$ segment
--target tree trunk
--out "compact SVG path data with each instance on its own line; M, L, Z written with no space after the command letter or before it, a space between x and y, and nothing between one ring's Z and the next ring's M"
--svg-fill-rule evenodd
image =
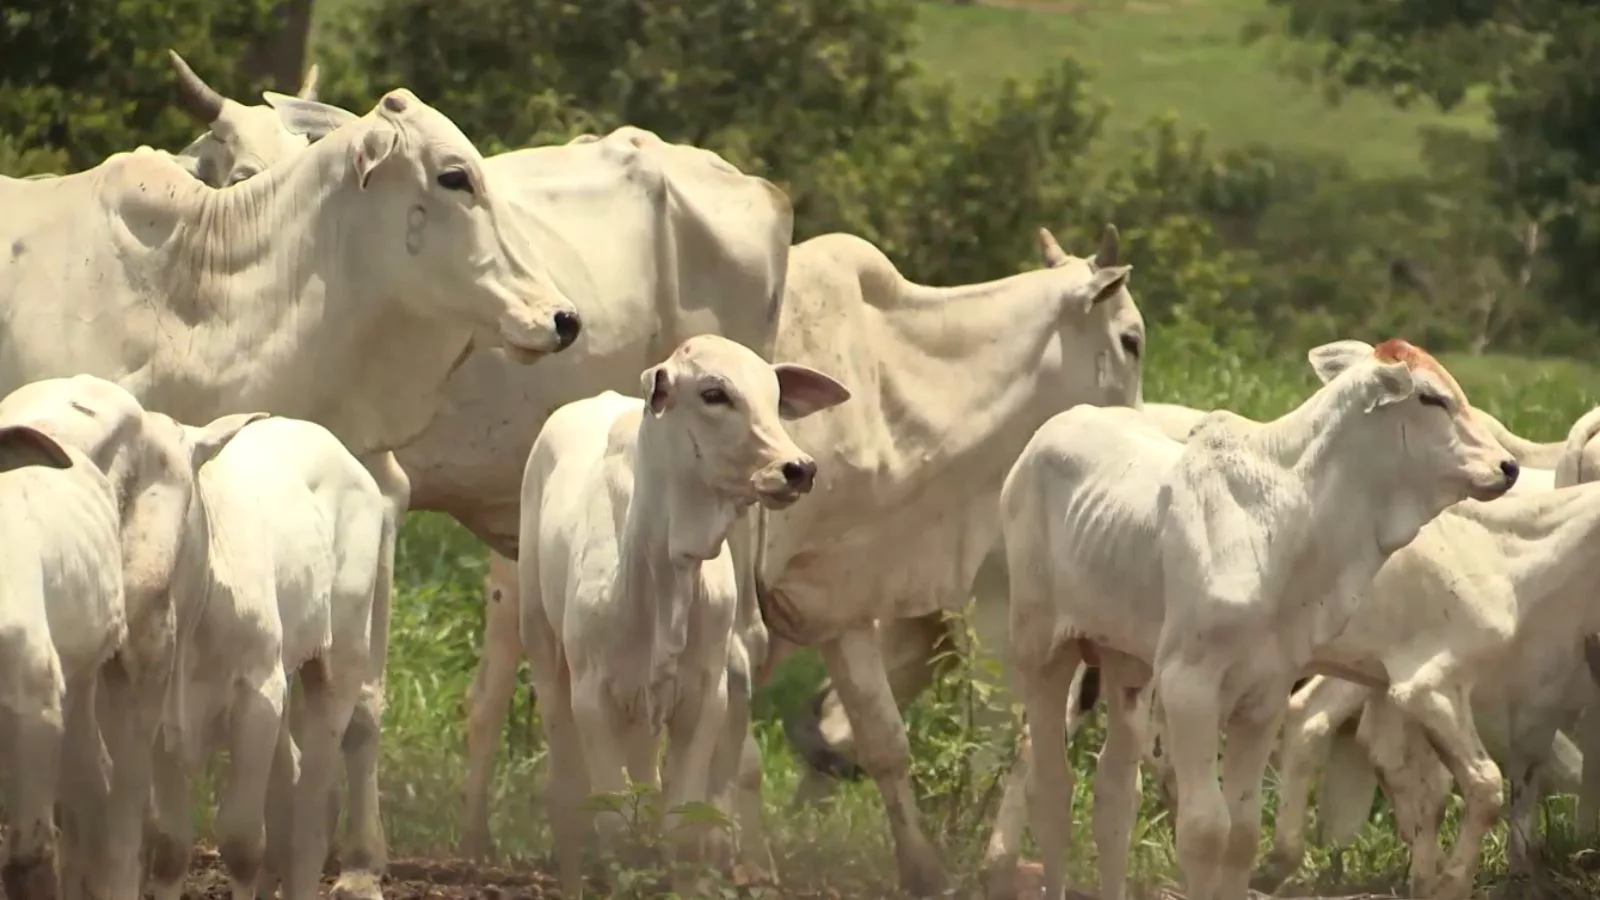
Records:
M242 67L245 78L252 82L267 80L283 93L295 94L299 89L306 66L307 48L312 18L314 0L280 0L274 14L278 27L271 37L255 46L246 54Z

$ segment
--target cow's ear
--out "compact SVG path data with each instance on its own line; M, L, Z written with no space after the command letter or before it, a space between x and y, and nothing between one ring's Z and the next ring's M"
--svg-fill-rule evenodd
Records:
M674 400L674 380L666 363L646 369L641 375L641 392L651 413L659 417L672 407Z
M72 467L72 460L63 446L49 435L33 426L19 424L0 427L0 470L9 470L30 465L42 465L53 468L66 469Z
M780 416L787 420L796 420L845 402L851 395L847 388L827 374L803 365L792 363L780 363L773 366L780 389L779 408Z
M1354 364L1372 357L1375 348L1371 345L1359 340L1350 339L1337 341L1315 347L1308 352L1308 360L1318 378L1324 383L1329 382Z

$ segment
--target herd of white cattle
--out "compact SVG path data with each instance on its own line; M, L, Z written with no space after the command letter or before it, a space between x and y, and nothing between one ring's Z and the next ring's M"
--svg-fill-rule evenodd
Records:
M1109 711L1093 806L1103 897L1122 900L1142 759L1169 778L1182 874L1192 900L1241 900L1255 864L1263 771L1280 735L1286 800L1268 876L1291 875L1304 852L1303 817L1319 760L1329 757L1326 819L1345 837L1366 818L1376 775L1390 794L1419 897L1465 898L1511 773L1514 850L1523 857L1540 790L1584 787L1588 819L1600 790L1564 729L1600 763L1583 636L1600 630L1600 557L1586 546L1600 523L1593 413L1554 446L1524 442L1478 409L1434 357L1405 341L1333 341L1308 352L1321 388L1273 422L1142 402L1143 325L1113 228L1092 257L1069 256L1043 231L1044 268L986 283L939 289L908 282L871 243L837 233L790 246L793 213L783 191L711 154L634 128L485 158L446 116L400 88L362 116L314 100L315 82L249 107L217 94L173 54L179 101L208 130L177 155L141 146L73 175L0 180L0 530L0 714L8 837L2 881L10 899L178 897L191 855L190 778L224 746L231 762L213 830L236 897L314 898L329 845L340 755L350 781L335 896L373 900L386 862L376 774L397 527L408 509L448 512L491 546L489 635L471 701L466 846L488 853L488 770L520 657L529 659L551 754L546 792L565 897L579 898L589 837L622 838L619 816L585 810L584 796L635 780L662 784L668 806L714 802L738 822L732 839L686 819L670 852L689 867L772 866L760 829L760 761L749 732L750 693L795 646L818 645L830 675L825 752L846 753L879 785L905 890L937 896L948 877L917 816L899 689L884 661L903 631L965 601L986 558L1009 577L1007 654L1028 726L989 849L990 892L1004 895L1029 808L1051 900L1062 896L1074 784L1064 751L1093 665ZM1441 863L1437 828L1452 777L1466 798L1460 840Z

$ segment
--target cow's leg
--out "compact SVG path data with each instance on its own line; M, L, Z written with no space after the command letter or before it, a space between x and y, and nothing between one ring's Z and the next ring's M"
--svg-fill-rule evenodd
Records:
M379 781L380 741L394 575L395 543L409 504L410 482L390 452L362 459L390 504L380 542L371 613L369 672L341 745L348 784L349 809L339 853L341 868L333 890L334 900L382 900L380 884L387 862L387 847L379 808ZM332 802L336 819L337 793Z
M491 552L489 577L485 586L486 614L482 653L467 693L467 764L462 834L459 851L467 858L493 859L495 851L489 823L489 796L496 751L516 686L516 672L522 653L518 621L518 600L515 563Z
M99 900L106 892L96 887L105 878L99 867L105 851L104 814L109 802L109 761L105 756L96 710L98 672L68 686L65 711L66 718L60 786L62 815L61 830L61 873L62 895L67 900Z
M1150 715L1149 668L1140 660L1119 654L1102 652L1100 670L1107 702L1106 737L1094 778L1094 836L1100 863L1101 900L1123 900L1126 888L1126 869L1133 824L1137 814L1140 794L1140 762L1147 735Z
M0 882L10 900L56 900L59 893L56 836L53 821L65 729L63 702L66 686L56 654L30 645L25 634L20 646L0 646L0 676L4 676L12 704L0 706L0 775L8 779L4 796L8 823L7 856L0 870Z
M717 671L690 674L694 684L685 685L677 705L667 722L665 793L663 805L666 837L672 850L675 890L682 896L692 896L695 891L695 880L679 881L685 872L682 862L703 863L709 835L707 827L684 822L678 810L685 803L709 803L713 761L723 737L729 702L726 666Z
M1221 720L1220 696L1221 674L1207 666L1186 661L1180 653L1157 672L1157 689L1164 718L1162 725L1163 744L1177 784L1176 851L1190 900L1219 900L1218 880L1231 831L1230 811L1216 774L1220 738L1218 724ZM1220 900L1237 900L1228 896Z
M889 682L874 627L854 628L820 646L824 660L842 702L856 738L856 753L861 767L878 783L895 846L901 888L914 896L927 897L943 891L947 880L937 853L921 829L909 778L910 761L908 738Z
M1222 785L1228 809L1229 832L1214 900L1247 897L1249 879L1254 869L1261 828L1261 794L1265 770L1277 738L1290 692L1291 678L1268 682L1245 698L1228 718L1222 768Z
M1310 797L1318 771L1327 760L1334 733L1359 713L1369 693L1366 687L1333 678L1317 677L1290 698L1282 730L1282 743L1279 758L1280 786L1280 805L1276 817L1273 845L1255 887L1260 890L1272 893L1300 869L1306 850L1305 829Z
M1463 795L1465 809L1462 816L1459 836L1433 890L1425 895L1443 900L1461 900L1471 893L1482 841L1500 815L1504 800L1504 791L1499 770L1485 749L1473 721L1468 688L1458 684L1448 684L1429 690L1422 679L1412 679L1391 686L1390 699L1425 730L1428 739L1452 774Z
M1033 768L1031 743L1026 722L1018 736L1014 762L1003 778L1003 789L995 824L984 857L985 895L992 900L1009 900L1017 894L1016 871L1027 822L1031 792L1029 786ZM1086 666L1079 664L1069 686L1070 700L1066 712L1065 733L1069 741L1089 712L1084 703L1085 686L1098 677L1098 673Z
M191 805L189 748L163 738L155 743L153 756L154 816L150 842L148 871L151 891L156 900L179 900L182 892L182 881L189 868L193 841ZM187 709L182 712L187 719L187 743L193 743L203 737L200 718Z
M790 808L814 805L834 794L839 777L857 777L851 726L831 679L827 680L811 701L785 722L786 736L804 763ZM938 611L924 616L880 622L877 632L891 691L899 709L907 708L950 664L949 658L935 658L953 644L946 614Z
M264 825L267 789L277 751L280 729L288 727L284 708L287 697L287 681L280 662L268 670L234 687L229 730L229 765L226 787L214 828L221 860L229 875L234 900L254 900L256 884L264 857ZM316 813L325 817L325 806Z
M152 783L153 747L160 724L167 681L147 671L134 678L119 656L103 666L100 687L104 692L107 717L104 728L107 749L112 762L110 794L106 812L104 876L113 896L136 898L141 874L141 853L146 817Z
M557 639L542 611L532 607L537 600L524 590L522 600L524 608L520 619L522 642L528 657L534 692L549 751L549 773L545 783L546 802L555 843L563 899L581 900L583 893L583 849L591 821L583 806L590 792L590 779L574 711L574 699L570 674ZM537 579L526 578L523 582L534 587Z
M1537 867L1539 847L1538 830L1539 812L1544 792L1545 774L1556 733L1555 719L1534 713L1538 721L1529 727L1514 730L1510 741L1507 771L1509 786L1509 806L1507 812L1507 861L1510 872L1531 875ZM1524 718L1523 714L1513 713L1513 721Z
M727 668L728 704L711 767L709 791L714 804L737 822L737 841L741 881L770 878L774 867L762 826L761 783L762 775L759 750L749 726L752 695L752 669L748 655L740 640L730 642Z
M1577 833L1592 845L1600 834L1600 696L1592 696L1576 725L1574 737L1582 752L1582 780L1579 795Z
M305 733L305 698L298 686L299 678L291 686L291 728L280 728L278 744L273 760L266 807L266 823L265 865L257 885L258 900L271 900L282 886L286 892L293 859L295 791L300 769L300 752L296 744ZM329 826L337 825L336 818Z
M1374 695L1366 705L1357 734L1375 767L1394 816L1396 831L1410 849L1410 880L1415 896L1431 896L1431 888L1439 874L1439 832L1450 788L1448 773L1429 744L1419 726L1405 719L1401 711L1384 696Z
M305 707L304 732L300 740L300 772L294 787L292 852L289 872L285 883L284 900L315 900L328 842L327 799L336 789L341 739L356 706L368 668L365 654L347 655L336 644L336 654L303 665L299 673Z

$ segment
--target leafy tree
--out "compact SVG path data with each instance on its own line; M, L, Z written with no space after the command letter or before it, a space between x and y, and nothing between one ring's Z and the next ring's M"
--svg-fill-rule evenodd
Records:
M167 58L167 48L174 48L215 87L236 97L251 96L274 84L240 78L233 68L249 48L274 30L273 0L238 0L229 3L195 0L10 0L0 10L0 136L13 146L11 161L0 148L0 162L38 172L37 166L83 168L97 164L108 155L146 144L176 151L197 136L195 124L174 105L174 81ZM293 92L297 81L279 87Z
M1594 326L1600 323L1600 280L1593 278L1593 261L1600 252L1600 213L1594 201L1600 194L1600 5L1547 0L1504 3L1473 0L1271 0L1287 11L1287 30L1294 35L1317 43L1325 73L1348 85L1381 90L1402 101L1425 97L1449 109L1475 88L1487 90L1497 134L1486 160L1489 189L1505 211L1521 218L1507 223L1514 234L1543 236L1553 268L1548 277L1547 293L1563 314ZM1518 284L1543 281L1537 268L1518 267L1501 275Z

